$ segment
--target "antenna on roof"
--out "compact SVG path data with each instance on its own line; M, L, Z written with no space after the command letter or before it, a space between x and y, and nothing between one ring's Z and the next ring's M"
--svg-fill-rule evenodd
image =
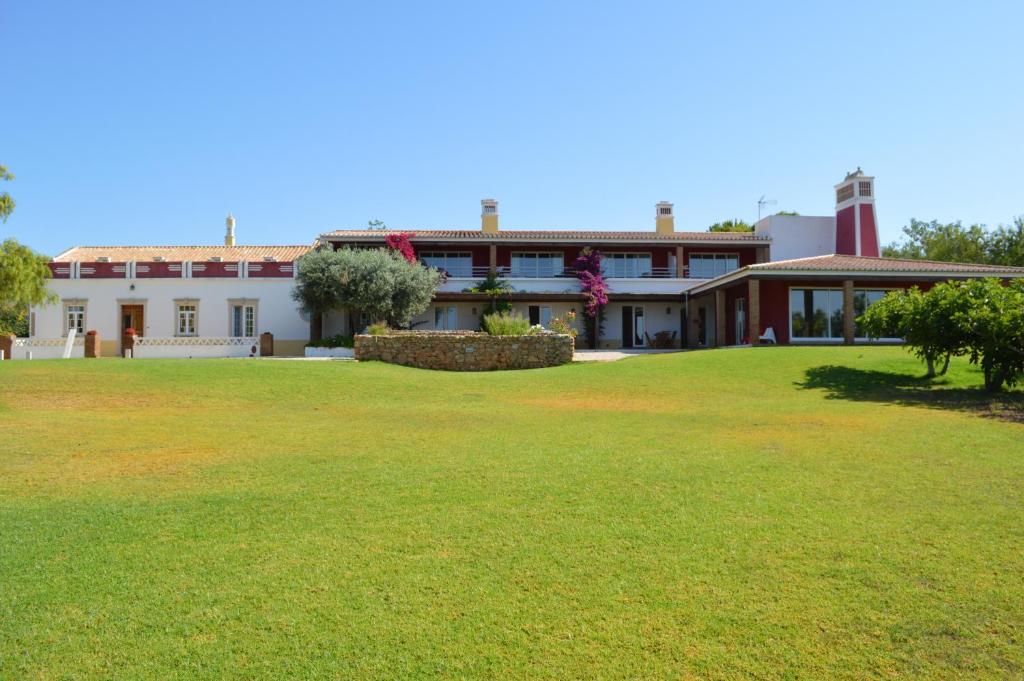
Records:
M762 195L758 201L758 222L761 219L762 211L765 206L772 205L777 205L777 200L764 198L767 195Z

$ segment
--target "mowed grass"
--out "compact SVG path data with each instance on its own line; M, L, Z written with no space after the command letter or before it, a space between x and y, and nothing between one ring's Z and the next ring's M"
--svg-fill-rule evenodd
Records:
M5 362L0 365L0 678L715 678L1016 677L1024 674L1024 406L1020 391L994 400L979 392L980 374L961 360L934 388L919 380L921 365L899 348L765 348L662 355L533 371L463 374L432 372L381 364L226 360Z

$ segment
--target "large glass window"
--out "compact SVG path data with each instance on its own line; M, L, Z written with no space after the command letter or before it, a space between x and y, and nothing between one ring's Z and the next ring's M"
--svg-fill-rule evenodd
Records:
M564 257L562 253L512 252L511 257L511 276L531 278L560 276L564 269Z
M843 293L842 289L801 289L793 288L790 293L791 335L792 339L842 339L844 322ZM876 290L863 289L854 291L854 318L859 317L872 304L882 299L887 292L886 290ZM865 339L866 335L859 324L855 324L855 337Z
M650 253L604 253L601 264L603 275L610 278L635 278L651 276L652 268L651 261L652 257Z
M708 279L723 275L739 268L739 254L721 253L694 253L689 256L690 278Z
M854 293L854 310L855 320L859 318L866 310L869 306L882 299L888 291L886 290L856 290ZM856 337L861 338L867 337L866 333L863 329L859 322L855 322L855 333Z
M791 289L790 300L791 326L791 337L795 339L843 339L843 303L841 290L817 289Z
M436 306L434 309L434 326L435 330L455 330L458 328L457 323L457 308L454 306Z
M472 277L472 257L470 253L462 252L421 252L419 256L420 261L426 265L444 271L451 277Z

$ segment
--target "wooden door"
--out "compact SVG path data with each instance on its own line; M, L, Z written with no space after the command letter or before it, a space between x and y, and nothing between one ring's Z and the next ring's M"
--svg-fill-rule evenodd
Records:
M135 329L137 336L144 336L144 305L121 305L121 330L122 334L129 328Z

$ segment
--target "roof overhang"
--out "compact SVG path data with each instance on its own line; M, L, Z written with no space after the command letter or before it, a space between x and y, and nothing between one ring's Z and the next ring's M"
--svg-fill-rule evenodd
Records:
M712 246L766 246L771 244L771 238L719 239L681 238L634 238L554 236L549 237L509 236L435 236L419 236L411 232L410 241L416 243L457 243L495 245L504 243L515 244L547 243L554 244L578 244L582 245L601 244L659 246L691 245ZM319 236L320 241L324 243L383 244L383 237L334 235L329 233Z
M1024 278L1024 271L1018 272L954 271L950 272L936 271L889 271L842 269L828 270L786 269L758 269L748 266L690 288L687 293L691 295L701 294L748 279L779 279L813 281L826 279L879 280L909 280L927 282L982 278Z

